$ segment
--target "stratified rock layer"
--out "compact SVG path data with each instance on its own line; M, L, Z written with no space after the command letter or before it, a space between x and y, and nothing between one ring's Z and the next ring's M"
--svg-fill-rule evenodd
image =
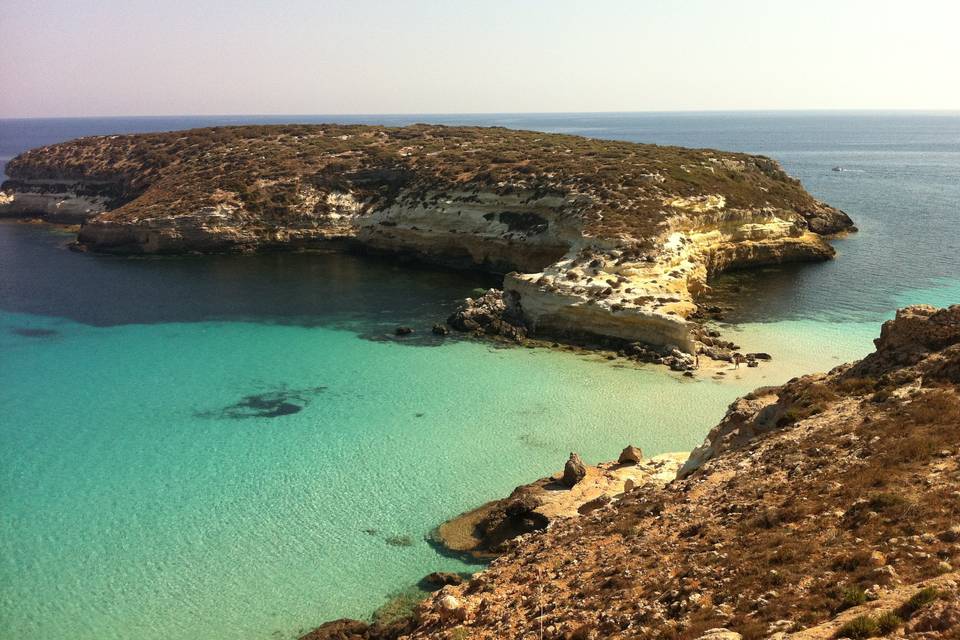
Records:
M36 215L54 220L86 219L77 240L96 251L127 253L210 252L305 247L331 239L345 240L366 251L399 254L445 265L504 273L505 303L521 317L522 330L544 335L594 335L690 351L697 349L687 320L710 275L726 269L801 260L825 260L834 254L824 236L853 228L846 214L817 201L771 159L744 154L656 146L496 128L457 128L421 125L402 128L332 125L205 128L171 133L86 138L26 152L9 162L0 205L0 216Z

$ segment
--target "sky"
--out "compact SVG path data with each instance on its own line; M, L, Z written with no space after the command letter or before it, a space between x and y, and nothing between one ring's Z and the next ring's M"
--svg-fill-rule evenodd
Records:
M257 2L250 0L0 0L0 117L257 114L355 114L823 109L960 109L960 0L513 0L280 0Z

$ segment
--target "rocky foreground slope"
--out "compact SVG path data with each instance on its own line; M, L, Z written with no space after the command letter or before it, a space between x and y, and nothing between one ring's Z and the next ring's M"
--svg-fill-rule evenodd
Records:
M386 626L339 620L313 631L305 639L533 639L652 638L722 640L773 638L817 639L878 637L960 639L960 305L944 309L910 306L884 325L874 353L859 362L793 380L780 387L759 389L738 401L669 484L652 481L624 487L582 515L556 518L545 529L521 535L501 546L506 552L464 585L447 586L419 605L412 617Z
M77 241L96 251L127 253L176 253L303 247L337 238L368 250L411 255L423 260L504 273L504 303L534 332L550 334L591 334L691 351L696 349L687 319L696 312L695 297L705 289L708 276L725 269L791 261L828 259L835 253L824 237L853 228L845 213L815 200L771 159L753 155L628 143L505 129L416 125L402 128L332 125L226 127L153 134L91 137L29 151L11 160L0 198L0 216L39 216L52 221L84 222Z

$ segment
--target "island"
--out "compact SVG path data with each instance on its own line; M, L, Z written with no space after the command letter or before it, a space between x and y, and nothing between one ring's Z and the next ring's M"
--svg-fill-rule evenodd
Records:
M702 351L730 359L733 345L708 334L698 322L698 297L709 289L708 278L722 271L784 262L826 260L835 255L828 238L855 229L848 215L815 199L771 158L748 154L631 143L493 127L313 125L217 127L164 133L89 137L27 151L10 161L0 195L0 217L39 217L48 221L80 224L76 247L99 252L138 254L304 249L324 244L366 252L400 255L451 267L477 269L503 275L503 289L469 302L451 324L483 333L576 339L599 337L644 353L642 344L656 349L649 356L681 370L693 366L689 355Z

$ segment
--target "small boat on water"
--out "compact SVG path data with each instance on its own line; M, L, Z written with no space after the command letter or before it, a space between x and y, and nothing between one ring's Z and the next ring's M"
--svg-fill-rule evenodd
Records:
M842 172L847 170L840 166L834 166L832 169L832 171L837 172Z

